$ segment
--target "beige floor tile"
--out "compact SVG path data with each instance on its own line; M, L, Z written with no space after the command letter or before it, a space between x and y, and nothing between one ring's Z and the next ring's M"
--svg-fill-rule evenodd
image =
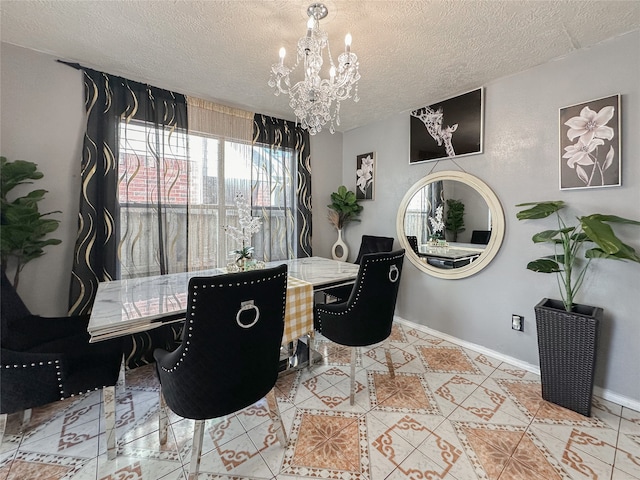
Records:
M526 432L531 441L544 456L551 465L558 465L573 479L609 479L612 473L613 465L590 454L595 454L601 457L607 457L609 453L606 445L594 445L590 448L586 448L584 444L579 444L571 438L566 441L547 434L533 426ZM524 450L522 454L535 460L536 457ZM545 464L540 459L537 464Z
M585 417L542 400L539 376L481 353L457 345L403 324L395 323L391 337L391 354L396 378L389 376L383 343L361 349L356 368L357 393L354 406L349 405L351 349L334 344L318 334L317 345L324 359L310 369L292 370L278 379L275 391L288 440L285 446L280 445L263 400L235 414L206 422L200 479L290 480L344 478L367 480L431 478L450 480L546 480L553 479L640 480L640 413L595 396L592 417ZM35 409L30 428L22 434L16 430L17 416L10 416L9 427L0 451L0 479L28 479L33 472L67 480L109 480L122 479L185 480L189 465L194 422L170 413L167 445L158 445L158 384L153 365L127 371L126 389L117 391L118 458L107 460L100 391Z
M458 432L459 426L456 422L446 419L433 430L432 434L423 441L418 447L416 451L427 457L439 467L432 471L439 475L447 474L459 479L474 478L479 467L478 463L474 461L473 452L466 443L466 437Z
M612 475L611 480L638 480L639 477L634 476L627 473L618 469L614 468L613 471Z
M636 478L640 478L640 435L632 433L624 433L621 431L618 439L614 467L619 470Z
M408 442L415 448L421 444L445 419L443 416L422 414L417 413L378 411L374 410L366 416L367 420L372 419L383 424L386 428L391 430Z
M405 414L406 420L391 424L390 426L382 422L372 415L367 415L367 430L371 463L371 478L385 478L403 462L415 449L415 443L420 444L418 435L413 438L414 445L406 439L406 426L412 422ZM416 423L411 427L417 427Z

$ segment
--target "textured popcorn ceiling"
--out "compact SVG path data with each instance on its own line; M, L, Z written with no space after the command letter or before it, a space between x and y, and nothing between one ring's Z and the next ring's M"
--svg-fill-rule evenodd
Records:
M360 103L342 102L340 132L398 113L480 87L495 78L519 72L640 27L640 1L559 1L486 0L382 1L328 0L329 16L320 23L328 33L335 60L347 31L353 35L352 50L359 55L361 78L359 87ZM271 64L277 61L280 46L287 48L287 64L291 65L297 39L305 33L309 1L266 0L262 1L197 1L167 0L63 1L1 0L1 41L52 54L61 59L175 91L293 120L286 96L275 97L267 84Z

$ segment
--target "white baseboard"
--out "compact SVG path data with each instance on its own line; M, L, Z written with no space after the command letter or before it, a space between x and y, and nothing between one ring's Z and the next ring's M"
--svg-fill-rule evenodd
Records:
M622 406L640 412L640 401L618 394L607 389L602 388L594 385L594 394L604 399L612 402Z
M404 325L408 326L425 333L438 337L462 347L467 348L497 359L532 373L540 375L540 370L538 366L529 363L476 344L462 340L458 338L438 331L430 328L404 319L395 315L395 320ZM631 409L636 411L640 411L640 401L624 396L603 388L596 386L594 388L594 394L606 400Z

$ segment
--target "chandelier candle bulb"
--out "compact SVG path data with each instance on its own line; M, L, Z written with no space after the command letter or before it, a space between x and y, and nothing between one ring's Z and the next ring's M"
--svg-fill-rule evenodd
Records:
M352 37L350 33L348 33L345 37L345 53L349 54L351 49Z
M281 65L282 67L286 53L286 49L283 47L281 47L279 51L280 66Z

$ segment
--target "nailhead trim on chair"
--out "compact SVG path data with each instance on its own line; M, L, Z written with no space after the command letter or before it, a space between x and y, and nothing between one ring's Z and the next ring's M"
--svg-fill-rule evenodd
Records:
M344 315L348 313L357 306L358 302L361 292L363 281L367 273L367 269L369 265L375 262L388 261L394 261L402 257L404 255L402 254L393 257L381 258L368 261L365 265L363 269L362 276L362 281L361 281L353 303L344 311L340 312L328 312L327 310L323 310L319 306L317 310L319 314L324 313L329 313L332 315ZM322 319L320 314L318 317L318 323L319 331L322 332Z
M194 288L190 317L188 320L188 328L187 339L182 354L173 367L169 368L161 367L164 372L171 373L177 370L182 363L188 351L188 346L192 337L193 323L193 317L195 317L195 312L198 292L197 291L198 287L196 284ZM203 290L208 287L215 288L219 288L227 286L230 287L236 286L236 287L273 280L287 275L287 273L280 274L265 278L252 281L234 282L224 284L222 283L206 285L202 285ZM285 295L283 298L283 305L286 304L286 288L285 290Z
M23 364L5 365L4 367L5 369L20 368L28 368L42 366L51 365L55 365L57 379L59 384L61 399L62 401L65 397L63 395L63 388L61 374L60 370L59 359L54 361L50 361L46 362L41 362L35 363L35 362L28 364Z
M55 365L57 379L59 383L58 386L59 386L60 400L61 400L83 394L102 389L105 386L86 390L86 392L82 392L73 393L66 397L65 398L64 393L60 369L60 363L58 359L54 361L50 361L44 362L25 364L4 365L4 369L23 368L27 368L50 365Z

